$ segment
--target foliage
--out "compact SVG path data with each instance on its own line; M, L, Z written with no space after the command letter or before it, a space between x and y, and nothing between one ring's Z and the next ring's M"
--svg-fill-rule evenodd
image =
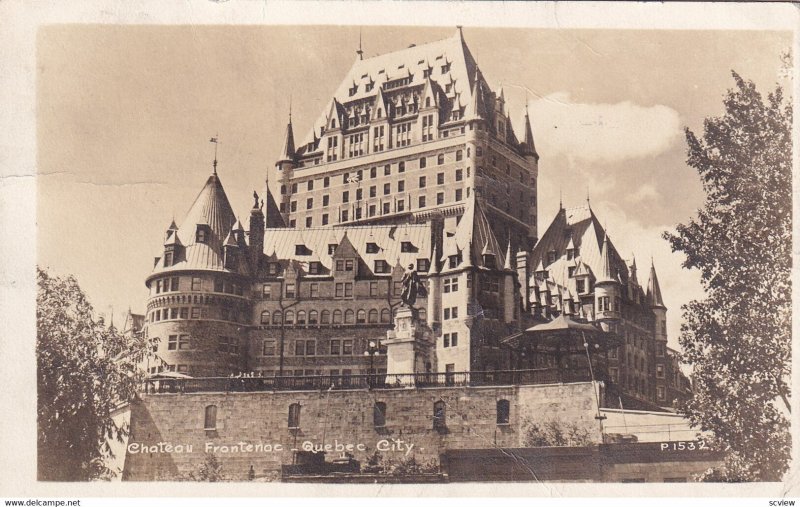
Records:
M111 412L121 404L132 399L141 376L135 363L147 349L145 344L127 340L112 327L107 329L101 319L95 320L91 305L73 277L62 278L52 277L38 268L37 319L37 354L38 467L40 480L79 481L111 478L103 459L113 457L109 443L110 439L122 440L129 430L125 426L117 427L111 417Z
M221 463L215 455L206 453L204 462L201 464L197 474L193 472L189 472L187 476L188 480L203 482L220 482L225 480L225 476L223 473L223 468Z
M584 447L592 444L590 431L576 422L565 423L559 419L550 419L543 422L535 422L527 421L525 427L523 438L523 447L546 447L555 446Z
M792 113L790 101L785 101L780 86L764 99L753 84L733 72L736 88L729 90L724 100L725 114L705 120L702 140L687 128L688 164L699 172L707 199L695 218L678 226L675 234L664 233L673 250L685 253L684 267L699 269L707 298L684 305L680 341L683 351L682 360L693 367L693 397L681 407L696 427L713 432L717 447L731 451L724 467L706 475L706 479L732 481L755 480L779 480L788 467L790 444L787 416L789 404L791 294L790 277L791 261Z
M384 474L396 476L409 476L414 475L437 474L439 471L439 466L435 459L422 463L418 462L414 456L397 460L387 459L376 450L367 460L362 472L374 474Z

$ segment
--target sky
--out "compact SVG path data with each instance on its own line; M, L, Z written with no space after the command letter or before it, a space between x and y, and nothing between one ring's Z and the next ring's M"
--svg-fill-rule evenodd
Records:
M248 215L254 188L262 192L266 172L278 159L291 100L296 142L301 142L352 65L360 34L366 57L452 36L456 27L260 26L216 26L50 25L38 29L36 62L38 198L37 207L38 264L58 275L74 274L99 313L114 314L118 325L128 308L143 314L147 297L144 282L162 248L163 233L174 217L179 225L211 171L214 148L208 139L219 136L219 175L234 209L244 220ZM705 199L696 171L686 165L685 127L701 133L704 117L721 115L724 92L734 85L731 69L754 82L764 94L780 82L780 54L792 45L789 32L745 31L521 29L464 27L464 37L490 86L502 85L517 135L521 137L525 102L529 106L539 160L539 230L541 236L562 203L567 208L589 202L623 257L636 257L640 282L645 284L652 256L668 309L669 345L677 347L681 305L703 296L698 274L681 268L683 255L671 252L661 233L689 220Z

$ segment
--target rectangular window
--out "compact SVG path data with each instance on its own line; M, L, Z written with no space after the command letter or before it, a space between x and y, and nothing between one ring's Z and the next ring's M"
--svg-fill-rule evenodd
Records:
M170 335L168 338L168 350L177 350L178 339L178 335Z
M297 208L297 201L291 201L290 204L290 211L292 212L296 212Z
M342 347L342 354L345 355L352 355L353 347L353 340L343 340Z
M313 217L309 216L310 217L306 217L305 224L306 228L310 228L312 227Z
M310 297L311 299L315 299L319 297L319 283L311 283L310 286Z
M462 181L463 177L463 174L462 169L457 169L455 172L455 180L458 181Z
M662 364L657 364L656 369L656 377L661 379L665 378L665 374L664 367Z
M285 297L289 299L294 299L296 296L296 284L293 282L287 282L285 288Z
M445 180L444 179L444 173L438 173L437 176L437 184L440 185L444 184Z
M302 340L297 340L295 343L295 355L297 356L301 356L305 355L305 342Z
M426 197L425 195L421 195L418 199L418 206L419 208L423 208L426 207Z
M417 260L417 271L422 272L427 272L430 268L430 260L428 259L423 258Z
M201 314L200 308L198 307L192 307L191 310L191 318L194 319L199 319Z
M419 168L421 169L426 167L426 157L421 157L419 160ZM422 119L426 120L427 118L425 117Z
M375 261L374 262L374 273L378 274L387 273L389 272L389 266L386 260L377 260Z
M426 176L420 176L419 179L419 188L425 188L426 186Z
M349 191L344 191L342 194L342 203L348 203L349 201Z
M391 166L390 164L386 164L384 168L384 175L387 176L391 174Z
M461 189L456 189L455 192L455 196L454 200L457 201L461 201L463 198L463 190Z
M345 222L349 220L349 210L346 209L341 211L341 222Z
M446 293L454 292L458 291L458 277L454 277L450 278L444 278L443 292Z
M170 316L171 319L177 319L179 310L178 308L171 308L170 311L171 315Z
M452 347L456 347L458 344L458 333L456 332L452 333L451 334L451 345Z
M194 291L200 291L202 288L202 279L199 277L193 277L192 279L191 290Z
M327 194L322 196L322 203L323 207L325 207L329 206L329 200L330 196Z
M443 333L443 346L444 348L448 348L450 345L450 335L449 333L445 333L444 335Z
M353 296L353 283L351 282L346 282L344 285L344 297L347 298L352 298Z
M370 297L377 297L378 293L378 282L372 281L370 283L369 281L370 293Z
M328 225L329 221L329 216L327 213L322 215L322 225Z
M333 355L340 355L340 347L341 343L339 339L334 339L330 341L330 354Z
M189 336L187 335L179 335L178 340L178 349L181 350L188 350L192 348L191 345L191 341Z
M313 208L313 198L308 198L307 201L306 205L306 209L309 210Z
M436 197L437 203L437 205L440 205L444 203L444 193L442 192L438 192Z
M383 194L385 195L389 195L391 192L391 187L390 183L385 183L383 189Z
M271 299L271 285L265 283L262 287L262 299L268 300Z
M308 273L311 275L316 275L320 274L321 270L321 263L318 261L310 261L309 264Z
M183 307L181 308L180 309L180 316L178 316L182 319L188 319L188 314L189 310L187 307Z
M399 213L400 212L404 211L405 204L405 200L404 200L401 199L396 201L396 209Z
M405 188L404 181L405 180L399 180L397 183L397 188L398 192L403 192Z
M344 294L344 283L336 283L335 286L335 298L343 298Z
M382 204L382 213L385 214L389 214L390 212L390 203L386 202Z
M311 340L307 340L306 343L306 356L315 355L316 351L316 345L315 341Z
M369 187L369 197L372 198L376 197L377 193L377 187L374 185L373 185Z

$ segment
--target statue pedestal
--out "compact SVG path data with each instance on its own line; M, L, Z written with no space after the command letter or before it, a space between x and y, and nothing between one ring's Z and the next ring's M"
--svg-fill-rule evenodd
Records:
M407 374L423 373L427 372L426 362L429 362L430 345L426 339L423 326L419 321L416 310L404 306L398 310L394 320L395 326L393 330L387 331L387 338L383 343L387 349L387 372L386 383L392 385L399 384L409 386L415 385L414 377Z

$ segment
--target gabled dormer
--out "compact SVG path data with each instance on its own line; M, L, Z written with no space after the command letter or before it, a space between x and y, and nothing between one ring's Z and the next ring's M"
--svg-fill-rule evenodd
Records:
M355 278L358 274L358 264L360 256L345 232L344 236L336 247L332 256L333 262L333 273L334 277Z
M164 246L163 267L169 267L181 261L183 257L183 252L184 250L183 245L178 236L174 221L168 230L167 229L166 240Z
M229 232L223 245L224 267L229 270L236 270L238 266L238 263L240 248L236 240L234 231L233 230Z

